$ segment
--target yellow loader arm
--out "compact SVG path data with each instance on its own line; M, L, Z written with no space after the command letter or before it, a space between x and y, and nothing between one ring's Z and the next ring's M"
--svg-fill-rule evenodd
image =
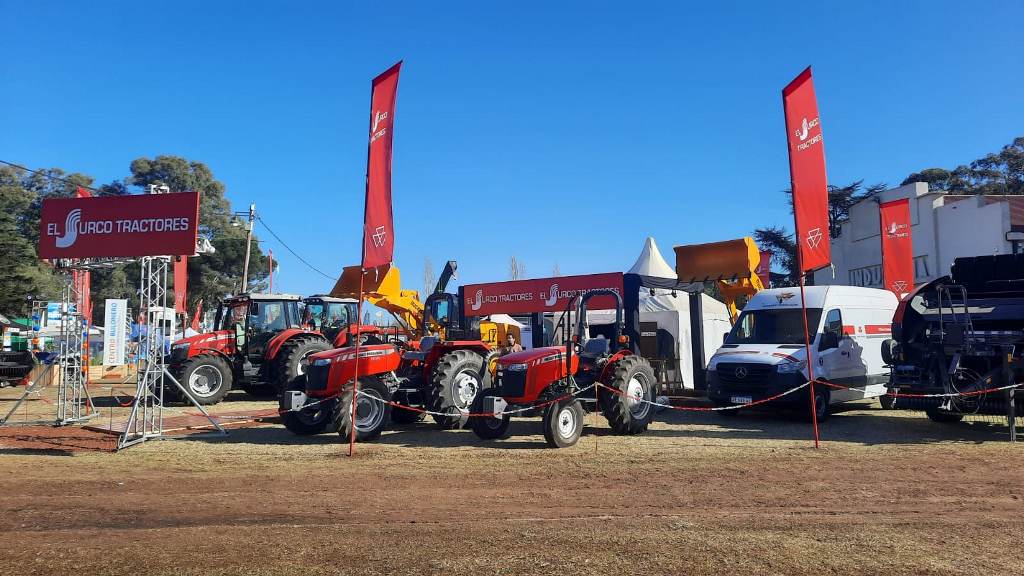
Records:
M698 282L715 281L718 285L729 311L731 319L735 323L738 311L736 304L737 299L744 296L749 297L765 288L756 273L760 260L760 252L751 236L739 239L702 244L675 246L677 277L682 282Z
M402 290L400 286L400 270L390 264L373 269L368 269L362 279L363 298L368 302L391 313L410 337L421 335L421 324L424 306L416 290ZM330 296L359 299L361 265L346 267L330 293Z

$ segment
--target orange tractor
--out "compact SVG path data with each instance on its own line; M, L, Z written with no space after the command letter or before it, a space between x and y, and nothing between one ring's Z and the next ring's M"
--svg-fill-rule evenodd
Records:
M302 299L295 295L247 293L225 299L220 305L216 315L214 331L178 340L173 343L168 361L170 371L197 403L206 405L219 403L232 388L240 388L255 395L281 392L305 375L309 355L352 343L357 335L365 341L379 342L381 337L379 327L357 325L355 300L318 296Z

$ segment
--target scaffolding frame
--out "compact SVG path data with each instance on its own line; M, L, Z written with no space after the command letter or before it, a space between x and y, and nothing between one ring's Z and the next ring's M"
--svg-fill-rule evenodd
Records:
M83 422L97 415L88 390L88 378L85 349L89 326L82 312L77 305L80 296L79 289L73 279L74 271L66 273L60 308L60 341L58 361L58 384L56 425L61 426Z

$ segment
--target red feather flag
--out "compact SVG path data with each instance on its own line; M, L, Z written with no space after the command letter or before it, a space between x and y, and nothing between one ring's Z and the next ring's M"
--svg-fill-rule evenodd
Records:
M399 74L402 63L400 61L372 81L371 116L369 138L363 238L363 253L362 266L364 270L391 263L393 259L394 237L391 190L392 152L394 120Z

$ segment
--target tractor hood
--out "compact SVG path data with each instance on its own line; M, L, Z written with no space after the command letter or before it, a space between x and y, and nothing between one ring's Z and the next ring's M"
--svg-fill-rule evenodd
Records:
M531 349L506 355L499 358L498 365L503 367L515 364L531 364L555 355L564 355L565 348L562 346L551 346ZM552 361L557 358L551 358Z
M309 356L309 360L310 364L317 366L329 364L335 362L350 361L355 359L356 346L350 346L316 353ZM378 345L368 345L360 346L359 355L360 359L383 356L390 354L397 354L397 350L395 346L390 344L380 344Z
M171 347L176 348L185 347L198 348L205 348L222 349L227 342L233 342L235 338L235 334L229 330L218 331L200 334L176 340Z

